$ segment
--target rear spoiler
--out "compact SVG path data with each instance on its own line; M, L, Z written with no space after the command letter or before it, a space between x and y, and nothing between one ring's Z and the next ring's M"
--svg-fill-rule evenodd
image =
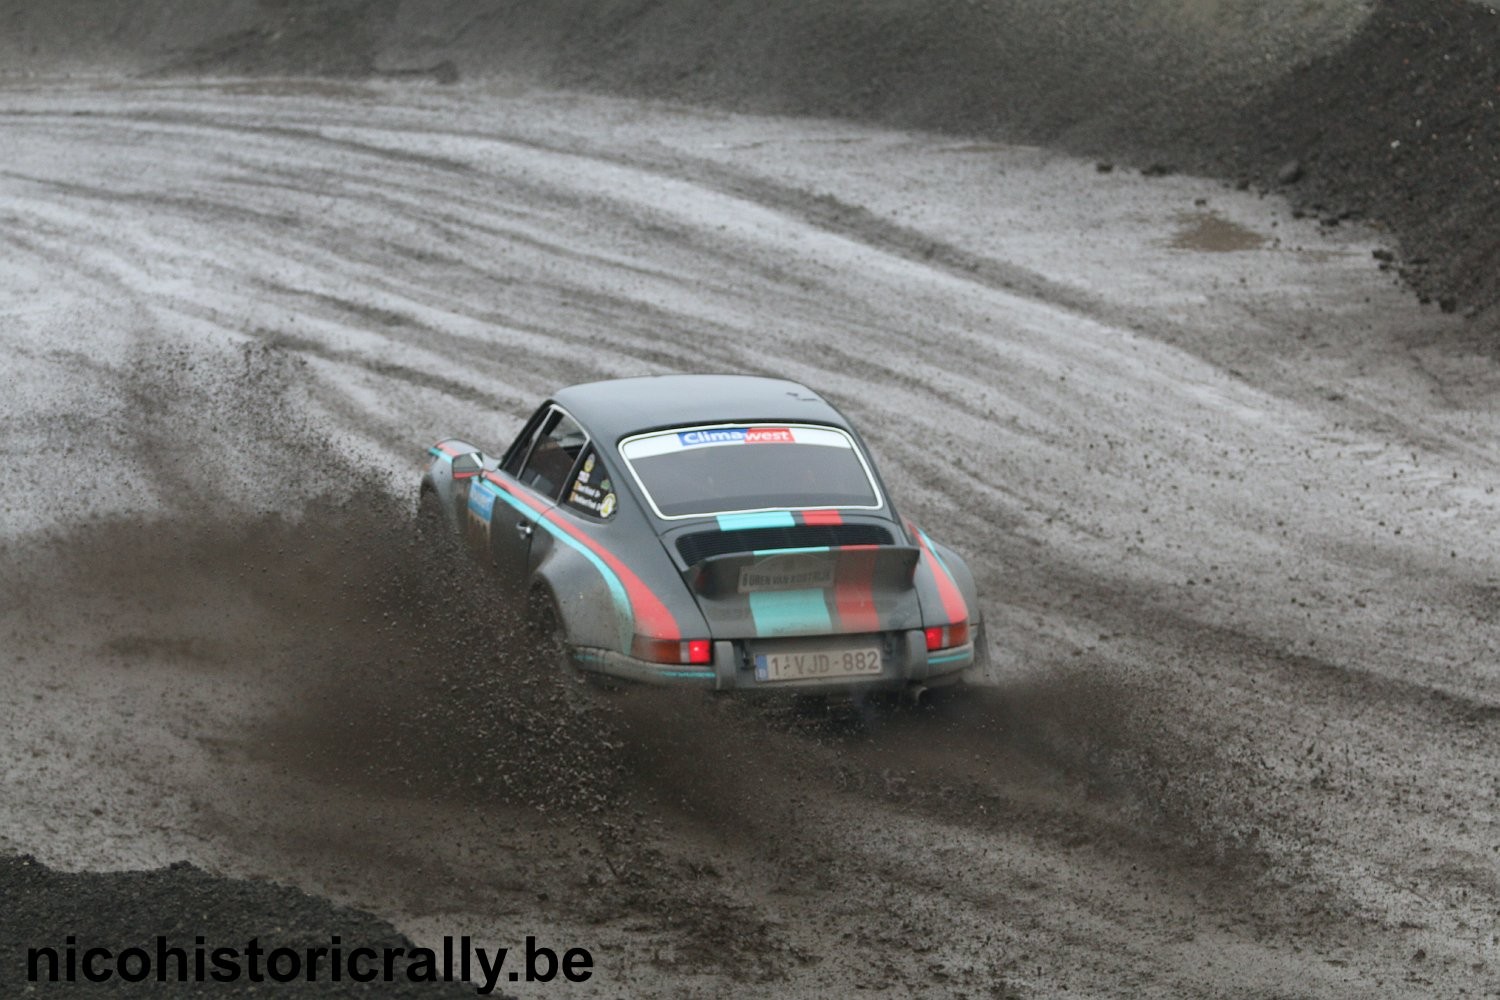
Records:
M851 546L767 550L726 554L707 558L688 568L683 574L691 590L706 598L715 599L765 592L855 587L872 592L910 589L921 554L919 547L907 545L855 545Z

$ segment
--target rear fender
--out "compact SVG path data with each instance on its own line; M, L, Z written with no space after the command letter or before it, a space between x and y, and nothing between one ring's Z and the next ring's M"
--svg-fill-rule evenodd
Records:
M623 507L612 526L603 532L561 522L568 515L559 513L551 520L557 531L541 526L532 537L530 578L533 584L545 586L554 598L570 644L631 653L634 636L700 638L709 635L702 616L662 546L644 523L632 523L636 512Z
M628 651L633 624L630 620L628 605L622 608L600 572L584 558L564 545L560 545L542 530L533 535L533 557L541 556L535 564L532 592L543 592L552 601L569 645Z
M974 662L964 675L972 682L987 683L991 678L990 667L991 661L987 629L985 628L984 617L973 575L966 561L952 549L934 542L933 550L943 561L968 606L970 623L970 639L974 647Z
M982 609L979 602L977 588L972 573L964 559L952 549L937 542L932 542L933 550L942 560L962 594L969 611L969 619L972 625L979 625L983 619Z

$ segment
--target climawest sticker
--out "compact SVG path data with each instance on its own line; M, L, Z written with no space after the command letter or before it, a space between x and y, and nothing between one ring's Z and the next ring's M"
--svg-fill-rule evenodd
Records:
M682 447L731 444L796 443L792 430L786 427L728 427L696 430L676 433Z

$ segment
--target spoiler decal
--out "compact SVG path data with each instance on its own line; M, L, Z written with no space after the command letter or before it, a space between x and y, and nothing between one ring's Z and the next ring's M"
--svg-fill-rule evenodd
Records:
M855 632L872 632L880 630L881 620L874 601L873 582L878 549L873 546L850 547L851 554L846 556L835 582L834 601L839 621L845 630Z
M712 626L716 621L732 627L737 620L750 625L754 636L869 633L919 626L919 611L901 595L911 593L912 578L923 556L918 546L859 544L846 546L818 546L756 550L711 557L691 567L684 575Z
M766 636L793 634L806 634L833 631L832 621L822 588L801 590L756 592L748 595L749 606L757 633Z

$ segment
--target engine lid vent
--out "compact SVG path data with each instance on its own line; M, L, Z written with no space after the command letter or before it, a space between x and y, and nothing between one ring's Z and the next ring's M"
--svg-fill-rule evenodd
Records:
M713 556L762 550L860 545L889 545L894 542L890 531L878 525L863 523L848 523L832 525L804 525L698 532L685 535L677 539L677 549L686 564L691 566Z

